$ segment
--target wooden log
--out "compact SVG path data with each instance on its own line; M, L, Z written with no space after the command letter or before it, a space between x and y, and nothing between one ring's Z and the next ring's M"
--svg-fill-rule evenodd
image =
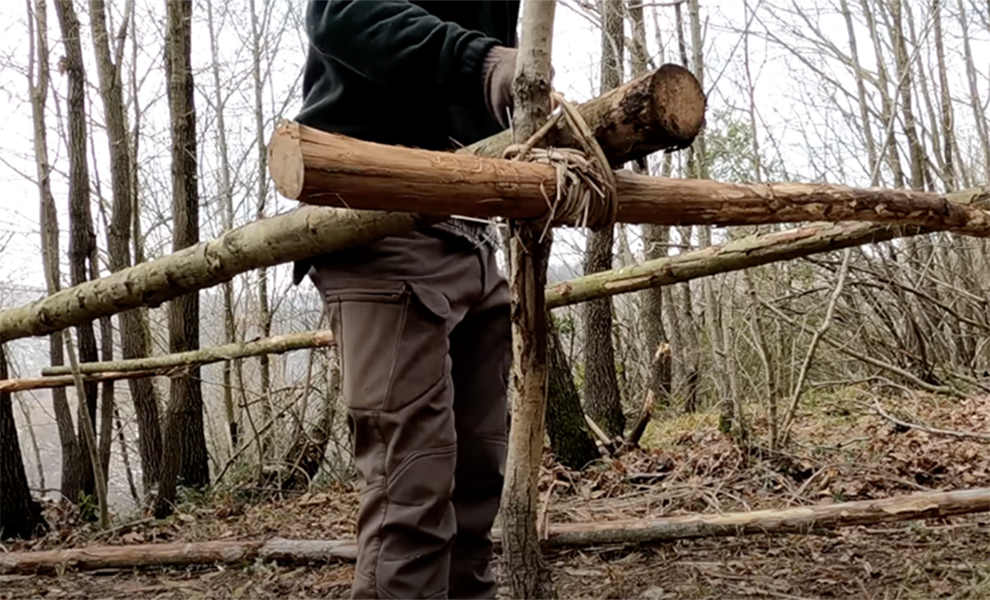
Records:
M686 69L678 65L666 64L653 73L645 75L578 106L577 110L589 125L597 141L613 165L618 165L658 151L685 148L693 141L703 127L706 104L704 93L697 79ZM512 141L512 132L508 130L467 147L466 151L479 156L501 157ZM548 147L581 147L568 128L557 126L549 132L545 142Z
M186 293L213 286L253 269L302 259L369 242L382 237L411 230L439 220L433 217L402 213L369 213L304 206L289 213L258 221L224 233L218 238L55 293L33 303L0 312L0 343L29 336L42 335L141 306L155 306Z
M330 331L310 331L283 335L241 343L230 344L192 351L143 358L102 362L80 363L79 368L85 382L99 382L159 376L174 376L194 367L221 361L267 354L275 354L300 349L332 346L334 341ZM71 386L75 383L68 366L43 368L43 377L0 380L0 391L11 392Z
M694 251L641 263L624 268L601 272L548 286L546 293L547 307L551 309L575 304L598 298L669 285L719 273L729 272L820 253L900 238L932 233L932 229L876 225L864 222L845 222L836 224L818 223L784 231L752 236ZM969 189L945 195L951 204L979 209L990 207L990 187Z
M277 354L300 349L332 346L335 342L330 330L315 330L274 336L245 342L233 343L186 352L135 359L101 362L79 363L79 371L84 374L90 374L111 371L125 372L134 370L138 371L189 366L198 366L226 360L245 358L265 354ZM71 371L68 367L59 366L42 368L42 374L46 376L61 375Z
M429 151L376 144L324 132L292 122L281 123L270 144L270 172L281 194L307 203L358 209L395 210L485 218L536 219L548 213L548 199L556 194L556 171L550 165ZM739 184L645 176L621 170L616 175L618 222L666 225L744 225L816 221L861 221L920 226L983 237L990 237L990 215L985 211L951 202L944 195L928 192L807 183Z
M356 560L356 544L350 540L292 540L277 538L267 541L252 540L244 541L209 541L203 542L102 546L33 552L14 552L0 553L0 573L39 573L50 572L69 567L80 569L122 568L176 566L199 564L248 564L258 558L290 563L309 562L352 561Z
M0 380L0 391L7 392L18 392L39 389L47 389L74 386L76 382L73 375L59 375L55 376ZM162 375L168 375L173 371L180 371L185 374L185 369L169 368L171 369L154 369L119 371L108 371L87 375L80 375L81 384L132 379L137 379Z
M915 227L904 228L853 222L835 224L821 223L779 232L750 236L728 243L578 278L550 285L545 290L547 307L552 309L571 305L598 298L623 294L683 282L710 275L728 272L855 246L928 233L933 231ZM990 202L990 195L979 189L947 195L950 201L963 203L976 202L975 207ZM152 359L162 361L162 365L179 365L186 359L184 355L163 355ZM91 365L121 365L124 371L128 361L116 361L112 363L87 363ZM304 345L301 341L298 348L316 347L320 344ZM293 231L284 231L279 235L292 235ZM47 368L42 371L45 375L55 369ZM86 372L87 362L80 365ZM206 350L219 350L223 347Z
M652 543L682 539L721 536L764 534L799 534L817 530L890 522L944 517L990 511L990 487L948 492L930 492L880 499L715 515L688 515L645 520L633 520L617 522L561 524L551 527L546 545L554 547L625 543Z
M577 547L590 545L656 543L683 539L745 535L801 534L819 530L923 519L939 518L990 511L990 487L947 492L929 492L879 499L747 512L706 515L697 514L650 519L588 523L550 524L544 545L548 547ZM91 547L48 551L0 552L0 574L52 572L64 567L87 569L222 563L247 563L259 557L286 563L308 562L355 561L356 545L353 540L291 540L277 538L267 541L223 541ZM501 545L501 532L495 529L493 536L497 546Z

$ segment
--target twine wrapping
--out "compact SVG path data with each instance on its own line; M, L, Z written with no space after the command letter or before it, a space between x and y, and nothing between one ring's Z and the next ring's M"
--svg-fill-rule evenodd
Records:
M509 146L503 154L504 158L549 164L556 169L556 193L552 199L544 189L544 196L549 207L546 215L533 221L544 226L544 236L549 227L566 225L600 229L611 226L616 222L617 210L615 177L608 160L586 122L576 109L556 91L552 96L561 109L524 143ZM539 148L535 147L560 120L564 119L583 149L557 148Z

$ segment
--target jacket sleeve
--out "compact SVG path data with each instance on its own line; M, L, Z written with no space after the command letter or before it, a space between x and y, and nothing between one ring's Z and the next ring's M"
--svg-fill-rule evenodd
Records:
M424 86L435 86L453 102L481 101L482 63L489 49L500 42L496 39L435 17L419 6L403 0L331 0L310 2L307 9L306 30L311 44L318 50L382 86L401 89L406 93L412 93Z

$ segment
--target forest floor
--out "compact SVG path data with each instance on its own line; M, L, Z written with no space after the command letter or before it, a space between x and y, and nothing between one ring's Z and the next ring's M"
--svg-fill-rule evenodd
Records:
M552 524L788 507L826 502L871 499L928 490L949 490L990 485L990 448L986 442L934 434L894 424L876 414L872 396L850 388L840 393L810 397L812 408L801 415L786 452L760 451L717 432L717 415L706 413L657 420L644 437L643 449L593 466L578 475L548 463L542 478L543 498L550 498L545 516ZM944 519L855 527L814 535L765 535L687 540L664 544L574 548L546 554L562 598L948 598L969 599L990 598L990 512ZM284 538L317 539L353 539L357 495L352 486L337 484L295 496L248 504L227 493L184 505L176 515L160 522L148 520L101 535L65 508L49 507L53 531L40 540L4 546L8 550L49 549L100 544ZM261 561L239 567L206 565L199 568L83 571L67 570L57 575L0 575L0 598L346 598L353 578L352 564L283 566ZM945 430L990 433L990 395L961 400L916 394L881 400L885 411L903 420ZM764 421L754 418L752 440L766 439Z

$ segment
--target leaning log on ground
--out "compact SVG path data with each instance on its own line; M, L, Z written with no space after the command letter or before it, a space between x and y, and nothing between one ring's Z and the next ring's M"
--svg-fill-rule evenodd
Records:
M577 110L587 122L600 146L613 165L620 165L660 150L688 147L703 127L706 102L703 91L696 78L686 68L666 63L655 72L640 77L578 106ZM512 142L512 132L508 130L467 147L466 151L481 156L502 156L504 151ZM568 128L558 126L550 131L546 139L546 147L580 147Z
M308 258L417 228L440 219L405 213L379 213L324 209L319 207L305 206L285 214L258 221L224 233L218 238L53 294L33 303L0 312L0 342L36 335L42 335L141 306L154 306L187 293L219 284L249 270Z
M49 572L68 567L87 570L107 568L124 568L205 564L249 564L258 558L286 562L305 562L354 561L356 557L356 545L353 541L317 540L291 540L276 538L268 541L215 541L180 543L102 546L34 552L16 552L0 553L0 573L34 573Z
M690 515L638 520L550 525L544 545L551 547L560 547L636 543L655 543L682 539L761 534L800 534L820 530L891 522L938 518L990 511L990 487L947 492L928 492L881 499L715 515ZM296 540L274 539L267 541L226 541L91 547L48 551L0 553L0 574L50 572L62 567L88 569L222 563L247 563L259 557L283 562L355 561L356 545L353 540ZM499 545L500 532L495 531L493 536Z
M279 191L287 197L311 204L373 210L398 210L437 214L454 214L480 218L539 219L548 213L548 199L556 196L557 172L551 165L430 151L376 144L318 130L287 121L278 128L270 143L270 172ZM984 237L990 236L990 212L954 203L941 194L900 189L856 188L839 185L802 183L740 184L644 176L624 170L616 173L617 221L628 223L651 223L661 225L752 225L774 223L820 221L861 221L920 226Z

